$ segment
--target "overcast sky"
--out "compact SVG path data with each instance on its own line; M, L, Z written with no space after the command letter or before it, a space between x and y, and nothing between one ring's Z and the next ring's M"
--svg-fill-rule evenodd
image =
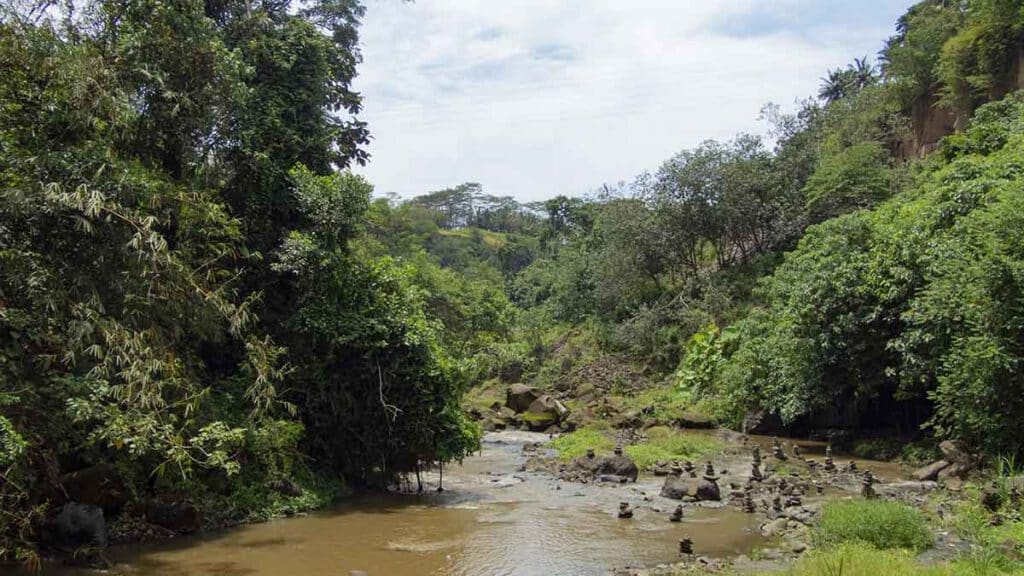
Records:
M446 0L367 0L368 10L360 36L364 59L355 87L366 97L363 115L373 136L370 165L358 170L374 184L378 195L394 192L406 198L468 181L481 182L486 192L532 202L559 194L579 195L657 167L666 158L705 139L727 139L739 132L764 133L765 125L757 119L762 105L772 101L790 109L797 100L814 94L825 71L866 55L874 59L898 18L913 2L906 0Z

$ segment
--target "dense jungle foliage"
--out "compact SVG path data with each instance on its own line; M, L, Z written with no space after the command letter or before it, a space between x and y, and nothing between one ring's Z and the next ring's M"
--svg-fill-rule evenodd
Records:
M650 172L582 198L561 195L530 205L491 195L472 182L405 200L372 197L372 185L348 169L367 160L368 127L357 119L362 98L350 88L359 60L357 29L364 9L356 0L297 2L98 0L82 5L6 3L0 21L0 557L30 556L63 474L102 463L114 466L135 499L180 493L204 502L209 516L229 523L326 503L341 484L378 486L428 465L460 459L478 448L479 430L459 405L472 384L521 381L554 388L581 365L620 364L610 391L696 405L726 425L739 426L748 412L767 411L792 426L874 430L965 439L992 454L1022 454L1024 403L1024 97L1018 95L1024 38L1022 0L924 0L903 15L875 65L866 58L827 73L820 93L792 111L766 104L767 136L743 135L681 151ZM283 495L272 488L284 481L299 485L299 495Z
M28 555L61 474L100 463L115 466L137 501L158 493L184 493L224 504L235 521L260 513L279 496L267 487L283 481L298 482L303 491L294 504L315 503L342 479L353 485L378 483L427 464L460 458L477 447L478 433L458 406L466 381L419 286L417 266L366 248L372 186L345 169L366 160L367 127L356 119L361 97L350 88L359 60L356 30L364 9L356 2L143 1L5 5L0 26L0 401L0 528L0 556Z

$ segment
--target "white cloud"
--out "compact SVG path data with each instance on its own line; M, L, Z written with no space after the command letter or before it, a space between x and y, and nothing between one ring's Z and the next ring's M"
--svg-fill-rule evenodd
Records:
M910 0L877 0L858 4L831 0L659 0L419 0L413 4L391 0L370 0L362 34L364 60L356 86L365 96L364 118L373 134L370 165L359 170L376 185L378 193L396 192L406 197L468 181L479 181L490 194L510 194L522 200L538 200L558 194L580 195L606 182L627 180L678 151L708 138L728 138L739 132L763 132L757 117L762 105L770 101L788 105L815 92L825 70L877 51Z

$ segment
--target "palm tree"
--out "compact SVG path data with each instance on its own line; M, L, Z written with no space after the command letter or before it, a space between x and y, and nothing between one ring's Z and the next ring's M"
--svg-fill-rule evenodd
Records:
M867 57L862 58L855 58L854 63L849 65L848 69L852 74L855 86L858 90L873 84L879 79L874 65L868 61Z
M822 84L818 94L819 98L829 103L839 100L847 96L852 91L850 70L834 69L836 70L829 70L827 77L822 78Z

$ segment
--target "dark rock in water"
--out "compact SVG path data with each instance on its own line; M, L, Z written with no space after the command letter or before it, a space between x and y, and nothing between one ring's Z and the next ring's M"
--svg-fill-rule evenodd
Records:
M660 493L662 497L678 500L680 500L686 497L691 497L701 501L719 501L721 498L720 490L717 483L703 478L696 479L672 476L667 476Z
M61 551L71 552L87 546L103 550L107 545L106 526L103 510L99 506L74 502L70 502L63 505L58 513L47 525L45 537L46 543Z
M517 413L526 412L532 403L540 397L542 393L539 389L521 384L513 384L506 390L506 401L505 405Z
M950 462L943 460L939 460L930 464L917 469L910 475L914 480L921 481L929 481L936 480L941 471L950 466Z
M598 466L597 473L602 474L619 476L627 479L632 482L635 482L638 476L638 468L633 460L627 456L621 455L617 455L598 459Z
M200 530L202 526L202 513L196 505L187 501L174 501L150 500L146 505L146 519L151 523L181 533L191 533Z
M125 482L116 469L107 464L100 464L85 469L69 473L60 477L59 482L67 496L68 500L82 504L94 505L102 508L105 515L110 516L118 514L129 499L129 491Z
M630 505L626 502L621 502L619 506L618 514L618 518L623 519L628 519L632 518L634 514L633 510Z
M669 518L670 522L680 522L683 517L683 509L682 505L678 505L671 514Z
M590 455L588 450L588 455L579 457L572 461L569 467L570 471L582 476L599 479L615 477L619 481L635 482L638 476L638 469L634 461L627 456L621 455L598 457Z

